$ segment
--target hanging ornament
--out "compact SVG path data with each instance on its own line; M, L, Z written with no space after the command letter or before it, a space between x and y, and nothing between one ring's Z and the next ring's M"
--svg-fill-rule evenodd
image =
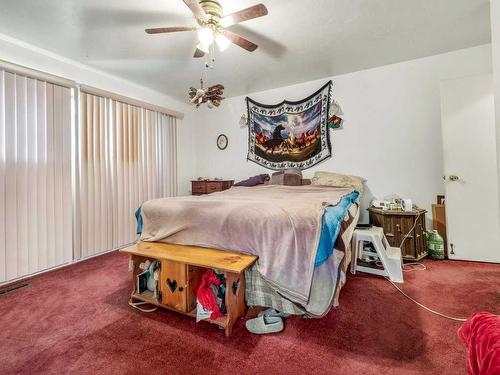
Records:
M200 79L201 88L197 89L192 86L189 91L189 96L192 104L195 104L197 108L203 103L207 103L208 108L219 107L222 100L224 99L223 95L224 89L224 85L218 84L205 88L203 85L203 79Z
M332 98L330 105L330 114L332 115L336 115L341 116L344 114L340 105L336 100Z
M247 127L248 125L248 118L246 114L243 114L240 119L239 122L240 127L243 128Z
M192 104L196 105L197 109L201 104L206 103L208 108L211 109L215 107L219 107L221 102L223 99L224 86L220 84L217 84L213 86L204 87L204 79L210 69L214 69L215 59L215 48L213 42L212 44L208 44L205 63L200 80L200 88L189 87L189 97ZM202 47L200 42L198 49Z
M342 116L344 114L340 105L336 100L332 98L331 103L330 101L329 114L330 116L328 120L328 127L332 129L337 129L341 128L343 123L343 119L339 116Z

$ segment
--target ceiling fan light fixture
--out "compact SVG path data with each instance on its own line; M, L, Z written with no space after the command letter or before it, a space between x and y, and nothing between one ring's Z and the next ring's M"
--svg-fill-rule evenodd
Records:
M221 51L225 51L229 46L231 43L231 41L223 35L222 34L218 34L215 39L216 42L218 46Z
M209 44L205 44L200 42L197 46L197 48L205 53L207 53L208 54L210 50L210 46Z
M206 27L199 29L198 34L199 40L202 45L208 46L212 44L214 40L214 35L212 29Z

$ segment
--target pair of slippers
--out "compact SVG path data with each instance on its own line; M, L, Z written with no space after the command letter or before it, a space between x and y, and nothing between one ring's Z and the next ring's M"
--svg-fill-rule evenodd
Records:
M281 332L284 328L283 318L285 318L290 315L278 311L272 308L265 310L260 312L256 318L248 320L246 323L246 327L249 332L256 334L264 334Z

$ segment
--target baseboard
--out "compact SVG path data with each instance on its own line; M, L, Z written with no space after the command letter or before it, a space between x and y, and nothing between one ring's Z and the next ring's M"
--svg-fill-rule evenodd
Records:
M10 285L39 275L48 272L56 270L73 265L74 264L78 263L100 256L116 251L124 247L129 246L135 242L125 244L115 248L107 250L94 254L81 258L77 259L49 268L39 271L26 275L13 279L8 280L0 283L0 287L5 287Z

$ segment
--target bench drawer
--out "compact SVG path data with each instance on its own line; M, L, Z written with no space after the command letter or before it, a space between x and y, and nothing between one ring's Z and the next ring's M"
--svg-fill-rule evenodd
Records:
M160 281L161 299L161 303L176 310L184 312L188 312L187 299L188 280L187 273L187 264L167 260L163 260L161 266Z

